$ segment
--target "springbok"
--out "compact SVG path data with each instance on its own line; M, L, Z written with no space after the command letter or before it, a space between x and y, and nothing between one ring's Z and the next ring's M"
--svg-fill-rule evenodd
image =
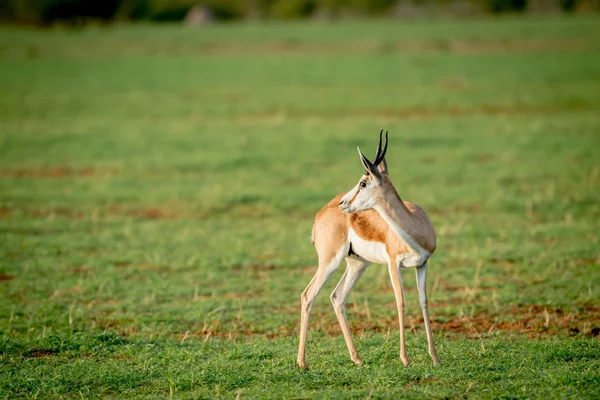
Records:
M395 296L399 318L400 338L400 357L405 367L410 364L406 351L405 340L404 314L405 306L400 268L416 267L416 275L420 304L423 314L429 353L435 365L440 363L434 344L427 308L426 279L428 260L436 248L436 235L433 227L425 212L417 205L401 200L389 177L385 156L388 144L388 136L386 131L385 146L381 149L383 129L380 134L375 160L372 164L358 149L365 172L353 189L336 196L316 214L312 235L312 240L318 255L318 270L301 295L301 318L299 347L297 363L301 368L308 368L305 357L306 342L309 314L316 297L326 282L336 270L345 257L347 265L346 270L330 297L352 361L359 365L363 364L354 345L344 308L349 294L370 263L387 264Z

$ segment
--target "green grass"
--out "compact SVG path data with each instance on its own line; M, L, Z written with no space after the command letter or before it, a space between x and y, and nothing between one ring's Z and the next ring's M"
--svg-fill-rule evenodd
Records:
M121 26L70 31L0 29L0 396L7 398L120 398L124 397L229 398L441 398L597 398L600 394L600 251L600 34L598 17L552 19L514 18L475 21L300 23L285 25L232 25L192 29L174 26ZM316 270L316 256L309 240L313 216L333 195L352 188L363 171L354 147L374 152L379 129L390 130L389 167L400 196L425 208L438 231L438 249L430 261L428 289L434 332L442 365L434 368L427 354L413 271L403 271L407 302L409 369L400 363L396 309L386 267L371 265L349 299L348 315L364 368L351 364L328 297L344 267L327 284L311 313L307 359L311 371L295 368L300 294Z

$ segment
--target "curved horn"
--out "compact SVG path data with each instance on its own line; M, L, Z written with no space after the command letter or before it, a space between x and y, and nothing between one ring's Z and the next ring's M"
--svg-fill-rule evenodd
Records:
M377 147L376 154L374 160L380 159L379 158L381 151L382 140L383 128L380 132L379 138L379 142Z
M380 133L380 139L378 147L378 155L375 160L373 164L377 167L385 157L387 151L388 145L388 131L386 131L385 138L385 144L383 149L381 152L381 140L383 129Z

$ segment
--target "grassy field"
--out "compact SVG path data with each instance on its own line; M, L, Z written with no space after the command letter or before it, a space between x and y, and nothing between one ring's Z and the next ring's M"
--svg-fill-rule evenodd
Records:
M518 18L472 21L314 23L218 26L195 29L173 26L136 26L36 31L0 28L0 396L6 398L217 398L598 398L600 394L600 19L554 17L546 19ZM309 239L314 214L333 196L352 187L363 172L355 146L372 154L381 128L390 130L389 167L400 196L425 208L438 232L438 249L430 261L428 287L433 328L442 365L434 368L428 356L413 271L404 271L407 304L409 369L400 362L395 301L385 266L372 265L351 295L347 313L364 367L351 364L328 295L343 272L343 265L318 297L310 319L307 360L312 369L304 372L295 366L300 294L316 270L316 256Z

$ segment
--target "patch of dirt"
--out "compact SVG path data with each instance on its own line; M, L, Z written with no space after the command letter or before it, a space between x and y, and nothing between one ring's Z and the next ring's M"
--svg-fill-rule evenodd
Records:
M591 264L600 265L600 257L599 257L595 259L591 258L586 258L573 260L574 263L582 265L589 265Z
M4 208L0 208L0 217L2 217L10 213L11 210L8 208L2 207Z
M58 351L54 350L45 349L42 349L38 350L34 350L29 352L25 354L26 357L35 358L43 358L54 355L58 353Z
M171 271L171 267L167 265L142 264L124 263L116 263L115 266L120 269L125 269L125 268L129 269L149 271L158 272L167 272Z
M251 270L252 272L250 276L255 279L260 280L268 280L272 278L273 274L277 274L277 271L274 265L265 265L263 266L256 266Z
M376 288L377 292L381 294L391 294L393 299L395 295L393 288L390 284L385 286ZM417 288L413 286L405 286L407 285L403 286L403 290L405 294L407 293L416 292ZM389 304L393 303L395 308L395 301Z
M65 217L73 219L82 219L85 213L71 209L65 209L57 208L59 209L41 210L28 210L27 213L32 216L37 217L41 217L45 218L58 216Z
M252 266L243 267L241 268L248 269L254 271L271 271L276 269L277 268L273 265L250 265Z
M261 280L266 280L271 278L270 274L276 270L276 266L269 264L263 265L235 265L231 267L233 271L239 271L250 272L250 276L254 279Z
M104 212L110 216L122 217L123 216L153 220L166 219L174 219L182 216L182 213L174 211L170 206L169 208L158 206L134 208L126 208L119 205L112 205Z
M14 275L10 275L5 273L0 273L0 281L5 281L12 280L16 277Z
M448 281L441 279L436 279L435 283L436 289L438 288L443 290L445 291L456 292L454 291L459 292L464 291L465 287L460 287L453 284Z
M97 319L93 321L97 327L104 330L108 329L118 334L119 336L128 337L136 333L138 329L130 325L134 321L128 320L124 320L122 321L110 319Z
M510 258L506 258L502 259L498 258L493 258L486 261L492 264L499 265L501 265L507 267L513 267L517 265L520 261L516 259Z
M527 335L530 339L551 335L584 335L590 337L600 337L600 306L585 302L578 311L566 312L557 308L549 308L543 305L515 306L501 312L491 313L481 313L475 316L445 319L442 315L432 320L432 327L440 333L453 333L463 335L470 339L477 340L482 335L500 331L513 334ZM277 330L266 330L256 329L251 322L237 321L231 330L228 323L224 325L219 321L194 332L191 336L204 337L206 341L212 337L235 339L242 339L256 334L271 339L298 335L299 322L295 319L288 324L280 326ZM359 309L351 309L349 325L355 339L367 332L377 332L398 335L398 320L396 316L368 320L368 315ZM339 325L333 314L313 312L311 316L310 329L319 331L329 336L341 336L341 331ZM406 330L417 334L424 331L424 323L422 316L407 315L405 321ZM271 311L288 313L297 311L299 317L299 310L280 307Z
M447 117L458 116L485 115L502 115L533 114L547 114L563 109L555 106L540 106L509 104L501 104L495 105L491 104L489 105L467 106L452 106L435 108L431 108L419 106L400 110L388 110L358 111L357 114L367 116L371 116L374 114L385 117L420 118L431 118L443 116Z
M304 43L296 41L283 41L257 44L226 42L203 44L202 53L210 55L276 55L335 54L394 53L426 54L433 53L479 54L535 52L541 53L545 52L566 51L574 52L599 46L596 42L585 38L580 39L556 41L533 39L507 40L485 40L481 39L453 40L437 40L400 42L356 41L350 44L346 43Z
M129 217L152 220L169 219L174 219L186 216L184 213L174 211L170 209L159 207L132 208L126 209L118 206L112 206L105 210L101 210L99 216ZM56 208L52 209L29 209L24 211L31 216L35 217L46 218L60 216L72 219L97 218L94 211L86 211L62 208ZM5 215L11 211L6 209ZM2 209L0 211L0 217L5 214L1 213Z
M172 211L164 210L159 208L153 207L149 207L147 208L132 209L124 211L122 215L129 216L137 218L143 218L152 220L161 219L176 219L179 215Z
M429 107L419 106L401 109L371 109L323 111L310 110L276 109L261 113L247 114L239 114L233 117L248 122L254 122L268 120L275 118L284 119L288 118L295 119L308 119L315 118L319 119L362 118L376 119L377 118L426 120L447 117L464 117L484 115L544 115L580 111L596 111L598 106L583 103L568 105L539 105L517 104L500 104L465 106Z
M600 330L596 325L600 325L600 307L586 302L580 311L566 312L561 309L539 305L523 306L515 306L503 312L492 314L480 314L469 318L465 317L457 319L442 321L433 321L432 325L438 329L466 334L473 337L479 334L500 331L527 335L533 338L545 335L566 334L577 334L581 332L587 335L592 335ZM421 324L424 320L420 318L416 321Z
M439 308L452 306L457 305L466 305L474 303L472 302L474 301L469 301L463 298L453 298L445 301L437 302L428 301L430 309L431 308Z
M122 300L115 298L101 298L97 297L92 300L86 304L86 308L91 308L95 305L100 304L106 305L107 304L120 304Z
M115 265L118 268L126 268L131 266L134 264L127 262L116 262Z
M440 86L444 88L449 91L460 91L468 87L468 82L466 79L462 78L446 78L440 82Z
M566 334L571 335L582 334L593 337L600 335L600 307L588 304L579 312L567 313L559 309L549 309L543 306L525 306L515 307L503 313L491 314L481 314L469 318L465 317L443 320L442 318L432 319L432 327L441 332L452 332L465 335L473 339L477 339L479 335L499 331L517 334L522 334L535 338L546 335ZM353 334L359 335L365 332L385 332L398 329L398 318L391 318L368 321L365 317L352 312L350 323ZM341 334L338 323L330 318L312 318L311 329L317 329L332 336ZM416 332L424 329L423 317L414 318L408 314L405 321L406 329ZM506 316L513 317L506 320ZM293 330L297 331L297 327Z
M92 168L88 168L76 169L68 167L51 167L47 168L32 168L10 169L0 169L0 177L15 177L19 178L23 177L34 178L54 178L77 177L86 177L96 175L97 171Z
M469 54L470 53L518 53L525 52L529 53L534 52L574 51L581 51L594 43L586 39L573 40L551 41L535 39L515 40L484 40L478 39L476 40L456 40L447 42L446 46L436 46L441 50L446 50L453 53Z
M237 292L228 292L230 293L225 293L221 295L215 296L221 299L236 299L249 298L256 297L250 292L243 292L245 293Z
M71 294L77 294L82 292L82 291L81 287L77 286L67 289L59 289L55 290L51 296L51 298L64 295Z
M475 157L475 162L479 164L486 164L490 162L495 159L495 156L490 154L481 154Z

